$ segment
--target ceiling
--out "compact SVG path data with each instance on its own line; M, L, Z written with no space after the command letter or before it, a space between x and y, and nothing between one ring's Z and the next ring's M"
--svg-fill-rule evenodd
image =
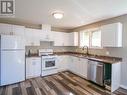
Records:
M33 23L38 24L50 24L54 27L64 28L67 29L71 29L80 26L88 24L105 19L121 15L127 13L127 0L15 0L16 2L16 19ZM63 19L59 20L54 19L51 14L54 11L60 11L64 12L64 16Z

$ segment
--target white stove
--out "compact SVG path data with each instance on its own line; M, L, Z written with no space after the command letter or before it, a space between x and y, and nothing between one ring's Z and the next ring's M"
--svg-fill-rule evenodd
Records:
M41 62L42 66L41 64L42 68L42 72L41 75L44 76L45 76L57 73L57 55L53 55L53 50L51 49L40 49L39 52L39 56L41 56Z

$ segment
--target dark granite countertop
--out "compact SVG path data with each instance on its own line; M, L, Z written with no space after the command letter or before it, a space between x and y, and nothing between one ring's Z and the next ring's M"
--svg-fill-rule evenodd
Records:
M29 55L26 55L26 58L35 57L42 57L37 54L30 54L32 55L27 56Z
M53 55L59 55L57 56L62 55L68 55L77 57L82 58L89 59L90 60L102 62L112 64L120 62L122 62L122 58L116 57L106 56L94 55L90 55L92 54L87 55L83 53L75 52L54 52ZM42 57L37 54L33 54L29 56L25 56L29 58L30 57Z
M82 58L89 59L90 60L102 62L112 64L120 62L122 62L122 58L116 57L107 56L93 55L89 54L91 55L87 55L83 53L75 52L54 52L54 54L59 55L68 55L77 57Z

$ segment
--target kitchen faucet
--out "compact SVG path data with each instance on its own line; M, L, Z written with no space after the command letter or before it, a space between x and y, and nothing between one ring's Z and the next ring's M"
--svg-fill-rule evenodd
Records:
M81 49L84 50L85 50L86 47L86 55L90 55L89 54L88 48L89 50L88 46L85 46Z

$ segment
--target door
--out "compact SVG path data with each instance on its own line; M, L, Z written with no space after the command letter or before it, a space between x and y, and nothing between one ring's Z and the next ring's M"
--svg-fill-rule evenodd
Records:
M40 46L40 39L42 34L41 33L40 35L41 31L42 30L36 29L25 28L25 45L28 46Z
M81 58L80 60L81 68L82 72L81 70L81 75L85 78L87 78L87 69L88 59Z
M25 31L24 33L25 27L23 26L15 25L11 25L13 26L13 31L14 35L18 35L19 36L24 37L25 33L24 35Z
M1 38L1 48L2 50L5 49L3 50L8 49L25 49L24 40L19 36L14 36L10 35L12 36L8 35L2 35Z
M56 62L56 58L45 58L43 59L42 60L42 70L54 69L57 68Z
M88 73L87 71L88 75L87 73L88 77L87 75L88 80L90 80L94 82L96 82L96 72L97 62L93 61L90 61L89 59L88 66Z
M60 71L64 71L68 69L68 63L69 59L68 61L68 56L65 56L61 55L63 56L58 56L58 60L57 63L59 72Z
M40 57L38 58L27 58L26 61L26 77L27 79L30 78L36 77L41 75L41 58Z
M41 58L37 58L32 60L32 64L34 68L33 71L33 75L36 77L41 75Z
M2 51L1 54L1 85L6 85L18 82L25 80L25 51Z
M53 32L54 40L53 38L54 42L54 46L64 46L64 41L65 37L64 39L63 34L62 32Z
M78 57L72 57L73 61L71 68L73 69L71 69L72 71L73 72L77 74L78 74L79 70L78 72L79 68L79 61Z

